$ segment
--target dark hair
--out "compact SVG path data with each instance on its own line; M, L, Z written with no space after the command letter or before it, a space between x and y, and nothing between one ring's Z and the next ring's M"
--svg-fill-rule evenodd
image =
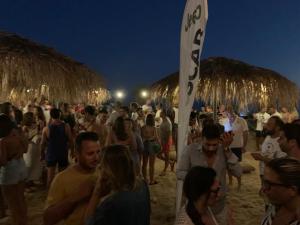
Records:
M134 121L130 118L125 118L124 121L127 121L132 122Z
M22 123L23 117L23 112L21 110L17 109L14 110L15 117L15 121L17 125L20 125Z
M75 141L75 147L77 152L80 152L81 150L83 140L84 141L92 141L97 142L99 139L98 135L96 134L98 133L92 132L83 132L79 134L78 134Z
M123 117L118 117L115 121L113 127L114 134L116 135L117 139L123 141L127 140L128 136L125 130L125 126Z
M69 104L67 103L63 103L61 107L62 112L64 113L68 112L69 106Z
M130 111L128 106L122 106L121 109L123 109L128 115Z
M202 123L203 127L207 126L208 125L213 125L214 123L214 119L212 117L208 116L205 118L204 118Z
M152 114L148 114L146 117L145 125L146 124L148 126L153 126L151 127L155 126L155 119L153 115Z
M296 186L298 189L298 194L300 194L300 161L296 159L290 158L278 158L272 160L265 165L272 170L278 175L280 182L281 182L285 185L290 186Z
M32 112L28 112L24 114L23 125L27 126L31 126L35 121L34 120L34 114Z
M292 139L296 140L299 147L300 147L300 125L298 124L293 124L287 123L286 125L285 123L282 129L282 132L283 130L285 136L287 139L288 140L292 140Z
M130 106L133 108L138 109L138 104L136 102L132 102Z
M36 115L38 119L44 122L46 121L46 120L43 110L40 106L35 106L36 111L37 109L37 114Z
M122 104L120 101L116 101L114 105L112 106L116 109L119 108L123 105Z
M60 110L56 108L52 108L50 111L50 114L51 118L55 119L59 119L60 117L61 111Z
M159 103L155 106L159 106L162 110L163 107L163 104L161 103Z
M85 113L86 113L93 116L95 115L96 110L94 106L89 105L84 108Z
M10 107L11 109L12 105L10 102L5 102L1 104L0 107L0 113L2 113L8 116L9 116L10 112Z
M190 121L192 119L196 119L197 117L197 113L192 111L190 114Z
M284 125L284 123L280 117L276 116L273 116L268 119L273 119L275 122L276 126L280 128L281 131Z
M206 194L209 193L210 189L214 182L216 177L216 172L211 168L207 168L199 166L194 166L196 167L191 168L187 174L184 181L183 187L183 191L185 195L188 200L188 205L187 203L186 211L189 216L195 225L200 225L201 217L201 216L196 209L194 205L194 201L195 203L201 196Z
M162 112L166 117L167 115L167 111L164 109L162 109L160 115L161 116Z
M108 111L104 108L103 108L99 110L99 114L108 114Z
M14 126L13 122L11 120L8 115L2 113L1 115L0 113L0 138L2 138L8 136L11 132L13 130Z
M219 126L215 124L209 124L205 126L204 127L202 132L202 136L206 138L207 139L219 139L221 134Z

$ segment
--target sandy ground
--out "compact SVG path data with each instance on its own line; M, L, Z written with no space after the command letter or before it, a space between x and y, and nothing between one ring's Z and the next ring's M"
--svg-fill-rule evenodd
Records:
M252 135L251 136L247 150L250 151L244 155L244 163L250 164L256 168L256 170L249 174L244 174L242 189L237 191L235 182L229 189L229 202L233 211L233 215L236 224L249 225L254 225L259 224L263 211L264 204L262 199L258 195L260 184L258 172L258 163L252 159L250 154L251 150L254 150L254 141ZM151 225L173 225L175 218L175 208L176 182L175 173L171 172L168 172L167 176L163 177L158 176L163 167L163 163L161 160L157 160L156 170L159 184L150 187L152 202L152 208ZM28 225L42 225L42 215L46 193L45 191L40 190L36 192L26 195L29 206L29 221ZM9 217L4 219L0 220L0 225L11 225Z

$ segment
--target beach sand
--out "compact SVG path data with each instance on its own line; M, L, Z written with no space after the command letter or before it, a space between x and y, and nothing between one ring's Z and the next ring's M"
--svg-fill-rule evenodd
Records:
M244 157L243 163L249 164L255 167L255 171L249 174L244 174L242 180L243 185L240 191L237 190L235 181L232 186L229 187L229 204L233 211L233 216L236 224L249 225L255 225L260 223L260 219L264 211L264 205L263 200L259 197L258 192L260 187L260 183L258 169L258 163L252 159L250 152L255 149L254 146L254 137L252 134L247 149L249 152L246 153ZM175 207L176 185L176 180L175 173L169 171L166 176L162 177L158 175L161 171L163 167L163 162L159 158L156 162L156 178L159 183L156 185L150 186L151 197L152 201L152 206L151 225L173 225L175 218ZM39 191L32 193L26 195L29 206L28 210L29 214L29 220L28 225L42 225L42 214L44 206L44 202L46 197L46 192L40 189ZM11 225L9 217L4 219L0 220L0 225Z

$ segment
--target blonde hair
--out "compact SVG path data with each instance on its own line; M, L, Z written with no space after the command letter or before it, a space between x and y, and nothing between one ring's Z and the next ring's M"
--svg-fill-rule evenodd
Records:
M102 151L102 156L100 166L100 172L101 176L107 180L110 185L111 190L116 191L133 191L136 187L136 176L134 164L130 154L129 150L126 146L122 145L113 145L105 147Z

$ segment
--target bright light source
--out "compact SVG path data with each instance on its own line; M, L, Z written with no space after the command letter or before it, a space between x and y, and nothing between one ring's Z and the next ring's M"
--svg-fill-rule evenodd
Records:
M31 92L30 91L30 89L27 89L27 93Z
M100 93L96 90L95 93L96 94Z
M115 96L117 97L115 98L122 99L126 96L125 95L123 91L116 91Z
M144 91L141 91L141 96L142 98L146 98L150 95L149 94L146 90L142 90Z

